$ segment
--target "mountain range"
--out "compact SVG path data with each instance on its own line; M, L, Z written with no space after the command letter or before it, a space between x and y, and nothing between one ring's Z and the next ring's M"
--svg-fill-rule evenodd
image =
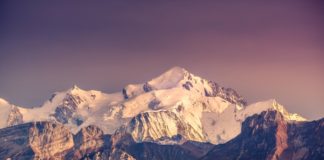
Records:
M274 99L254 103L250 103L232 88L226 88L212 81L201 78L180 67L174 67L153 79L140 84L129 84L118 92L109 94L94 90L84 90L75 85L67 90L54 93L43 105L36 107L17 106L5 100L0 98L0 159L137 159L324 159L324 120L310 121L295 113L290 113Z

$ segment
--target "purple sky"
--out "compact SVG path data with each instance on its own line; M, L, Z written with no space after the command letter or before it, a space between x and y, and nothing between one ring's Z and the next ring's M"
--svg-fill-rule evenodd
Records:
M144 82L158 75L173 66L181 66L199 76L215 81L224 86L234 88L245 97L251 103L257 101L275 98L290 111L299 113L307 118L314 119L324 116L324 3L319 0L295 0L287 1L283 0L263 2L258 0L234 2L226 1L168 1L155 2L115 1L90 1L86 2L78 1L57 1L53 2L37 1L8 1L0 1L0 96L15 104L25 106L32 106L39 105L49 98L53 92L70 88L74 84L78 84L81 88L101 90L107 92L120 91L125 84Z

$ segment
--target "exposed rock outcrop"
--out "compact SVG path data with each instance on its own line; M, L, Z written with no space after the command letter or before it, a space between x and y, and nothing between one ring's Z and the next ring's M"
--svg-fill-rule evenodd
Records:
M30 145L29 140L29 129L34 125L31 123L25 123L27 124L14 125L16 126L9 127L2 129L0 129L0 159L4 159L5 160L10 158L15 160L32 159L33 159L34 155L34 153Z
M101 158L109 156L103 152L105 149L109 149L110 145L110 136L108 135L104 135L102 130L96 126L92 125L91 125L84 128L83 128L75 135L74 140L75 143L73 151L69 153L66 157L68 157L71 159L80 159L84 157L98 157L95 159Z
M187 140L206 141L206 138L202 129L202 128L192 126L184 121L183 119L173 112L167 111L161 111L157 112L149 112L141 113L133 118L128 124L126 130L132 136L136 142L151 141L155 141L155 142L167 140L179 142L182 138ZM180 135L180 139L176 137Z
M23 116L20 112L18 108L16 106L12 106L11 109L11 110L8 116L7 123L8 126L14 126L12 125L22 124L23 122Z
M62 125L57 123L43 122L35 122L32 126L29 131L29 143L32 149L35 154L35 158L38 159L46 159L59 158L63 158L66 152L73 148L74 144L73 137L72 133L66 128Z
M247 101L233 89L231 88L225 88L219 85L215 82L211 81L208 81L208 84L210 88L210 90L204 89L205 93L205 96L210 97L214 97L218 96L221 97L234 104L237 104L241 106L245 106L247 105Z
M282 114L276 111L265 111L260 114L249 117L242 123L242 131L240 135L232 140L224 144L217 145L205 156L201 159L207 160L218 159L230 160L235 159L259 159L272 160L291 159L295 160L322 159L324 158L324 141L321 139L324 135L324 119L312 122L304 122L286 123Z
M73 137L69 130L62 125L54 123L48 122L36 122L34 123L28 123L6 128L0 130L0 159L5 159L9 158L14 159L53 159L57 158L62 159L69 149L70 150L74 146Z
M55 109L55 112L53 116L54 116L57 121L63 124L65 124L69 122L71 122L74 124L78 125L78 126L82 124L83 122L82 118L80 118L77 114L78 105L82 103L83 101L80 96L71 94L67 94L65 98L63 100L63 104Z

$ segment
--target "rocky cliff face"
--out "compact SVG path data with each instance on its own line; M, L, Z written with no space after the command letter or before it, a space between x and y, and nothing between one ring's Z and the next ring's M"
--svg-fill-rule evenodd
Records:
M62 124L49 122L36 122L34 123L28 123L6 128L0 130L0 159L5 159L9 158L14 159L84 159L82 158L103 159L109 157L110 147L110 135L104 135L101 129L92 125L82 129L78 134L74 135L65 127Z
M34 155L34 153L30 145L29 140L29 129L34 125L31 123L26 123L28 124L23 124L10 127L2 129L0 129L0 159L4 159L5 160L9 158L14 159L20 160L27 159L33 159Z
M245 106L247 105L247 101L233 89L231 88L226 88L219 85L215 82L211 81L208 81L208 84L210 88L209 90L205 88L204 90L205 94L205 96L211 97L215 97L217 96L221 97L234 104L240 105L241 106Z
M168 143L171 142L179 143L182 140L190 140L203 141L207 141L207 138L199 124L198 123L198 128L189 123L187 123L180 117L176 113L168 111L162 111L158 112L150 112L142 113L133 118L127 125L126 131L133 137L135 141L140 142L146 141L147 142L158 142L162 143L168 141ZM165 137L161 137L162 134Z
M11 110L8 116L7 123L8 126L14 126L12 125L22 124L23 122L23 116L20 112L18 108L16 106L12 106L11 109Z
M324 119L320 119L322 120L317 121L302 123L295 123L288 126L288 136L287 143L288 147L283 151L281 156L279 157L282 159L297 159L295 160L304 159L324 159L324 139L323 141L324 133Z
M65 158L74 159L79 159L87 157L91 157L97 159L103 158L108 156L104 151L105 149L109 149L110 147L110 135L104 135L102 130L99 127L92 125L89 126L81 129L74 137L74 149L67 154Z
M44 159L59 158L63 158L64 154L74 146L73 137L69 130L62 125L49 122L36 122L34 123L29 123L18 125L0 130L0 159L5 159L9 158L14 159Z
M79 105L84 101L79 95L75 95L68 93L64 99L63 98L62 104L55 109L55 113L53 115L55 119L59 122L63 124L68 124L66 123L70 122L77 125L78 126L82 124L83 122L83 120L80 115L79 117L76 112L78 108ZM75 89L76 89L76 87L72 88Z
M119 135L115 134L111 139L109 135L104 135L101 129L93 125L82 129L74 136L63 126L57 123L43 122L38 122L36 123L28 123L0 130L1 139L0 140L0 159L5 159L9 158L14 159L81 159L106 160L107 159L113 160L126 159L124 160L143 159L197 159L204 152L202 151L203 145L201 144L187 144L182 146L176 145L161 145L153 143L136 143L130 135L124 133ZM209 148L212 144L208 144Z
M178 143L174 143L173 145L167 144L169 145L154 143L156 142L136 142L133 138L133 136L124 129L120 129L112 136L111 141L112 144L110 152L110 159L114 160L115 159L123 159L123 158L127 159L148 160L163 160L163 159L167 160L171 159L182 160L186 160L197 159L207 153L213 146L211 143L203 143L199 142L187 141L181 145L178 145Z
M209 153L202 158L203 160L214 159L261 159L272 160L291 159L295 160L314 159L324 159L324 141L320 138L324 136L324 118L318 121L310 122L288 123L284 120L282 114L276 111L266 111L248 118L242 123L242 131L240 135L227 143L215 146Z
M29 131L29 142L30 146L34 152L36 157L34 158L39 159L61 158L65 157L64 156L64 154L74 146L73 137L69 130L62 125L61 124L46 122L37 122L32 125L32 126Z

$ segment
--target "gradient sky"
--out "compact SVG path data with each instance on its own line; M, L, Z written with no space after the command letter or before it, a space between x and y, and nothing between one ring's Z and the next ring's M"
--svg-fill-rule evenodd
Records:
M85 89L95 89L107 92L120 91L126 84L144 82L158 75L173 66L180 66L199 76L215 81L224 86L234 88L247 99L249 103L275 98L290 111L299 113L307 118L314 119L324 117L324 1L305 0L279 1L275 0L264 2L258 0L250 1L163 1L159 2L155 1L58 1L46 2L42 0L38 1L16 1L8 0L0 2L0 96L15 104L23 106L35 106L41 104L50 97L53 92L67 89L76 84Z

